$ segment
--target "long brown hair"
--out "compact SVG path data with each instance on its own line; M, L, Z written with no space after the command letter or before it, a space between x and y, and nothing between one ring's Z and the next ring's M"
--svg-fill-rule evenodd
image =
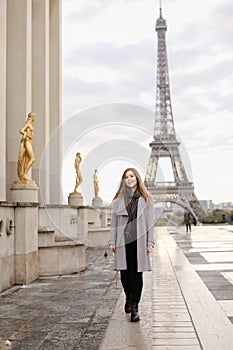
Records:
M124 170L119 187L113 199L113 202L117 197L125 195L124 194L126 189L125 178L126 178L126 174L128 171L132 171L135 176L137 180L137 186L142 195L148 205L149 203L149 193L146 188L142 180L140 175L136 169L131 167Z

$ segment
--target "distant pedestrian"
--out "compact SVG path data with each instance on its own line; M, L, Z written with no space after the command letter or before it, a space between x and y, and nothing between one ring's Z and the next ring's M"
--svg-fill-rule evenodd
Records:
M144 185L138 172L135 168L127 168L124 172L122 176L119 188L113 200L113 205L111 227L109 243L111 252L115 253L114 260L114 269L120 271L121 281L126 297L125 307L124 308L126 313L131 313L131 322L136 322L140 320L138 311L138 307L141 297L143 282L143 272L151 269L149 254L151 254L154 246L154 231L153 208L152 200L147 190Z
M189 232L187 231L191 232L191 226L192 218L193 218L191 213L187 211L185 211L184 216L184 223L186 227L186 232Z
M226 221L226 216L223 212L222 216L222 220L224 224Z
M230 217L230 225L233 225L233 212Z
M193 220L192 221L194 226L198 225L197 224L197 221L195 217L196 216L193 216Z

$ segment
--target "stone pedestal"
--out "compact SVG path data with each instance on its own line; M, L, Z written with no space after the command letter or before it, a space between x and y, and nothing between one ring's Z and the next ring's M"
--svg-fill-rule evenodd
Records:
M102 228L107 227L108 223L108 219L107 221L108 216L106 210L102 210L101 213L101 226Z
M38 208L37 204L33 203L18 203L18 204L15 210L15 274L16 284L27 284L33 281L38 278L38 212Z
M83 197L81 193L77 192L73 192L69 194L68 200L68 204L72 207L78 207L83 206Z
M19 181L15 181L11 188L11 200L14 202L36 203L38 203L38 186L34 183L30 183L24 184Z
M88 216L89 208L83 207L78 209L78 216L77 214L78 222L78 233L81 241L83 241L85 245L88 239Z
M101 208L103 206L103 202L102 198L98 197L94 197L96 198L93 198L92 203L93 208Z

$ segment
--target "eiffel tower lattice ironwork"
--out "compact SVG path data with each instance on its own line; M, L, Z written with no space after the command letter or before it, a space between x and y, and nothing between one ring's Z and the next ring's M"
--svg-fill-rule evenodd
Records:
M193 183L189 181L180 155L179 148L180 143L177 141L175 132L171 102L169 81L168 66L166 46L166 40L165 36L167 28L166 22L162 16L162 9L160 3L160 16L156 22L156 30L158 37L157 68L156 106L155 111L154 140L150 143L151 153L145 179L145 183L155 202L172 202L179 205L193 213L195 217L201 217L205 216L205 212L203 209L194 193L194 188ZM174 180L173 182L156 182L156 178L158 163L160 157L170 157L173 172Z

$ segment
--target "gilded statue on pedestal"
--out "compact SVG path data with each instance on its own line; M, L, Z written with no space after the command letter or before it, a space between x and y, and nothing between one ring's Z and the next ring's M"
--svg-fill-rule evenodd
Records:
M33 112L29 113L26 121L24 126L20 129L20 134L24 135L21 138L18 157L18 176L20 181L15 181L18 183L34 183L36 182L28 178L28 173L32 166L35 161L35 158L32 145L32 142L34 130L32 123L33 123L35 119L35 115Z
M98 197L99 189L99 182L97 176L97 169L95 169L93 177L94 181L94 190L95 198Z
M76 156L75 160L74 165L76 172L76 181L75 185L74 192L78 192L77 191L78 186L82 183L83 180L82 177L80 170L80 164L82 160L81 155L79 152L76 155Z

